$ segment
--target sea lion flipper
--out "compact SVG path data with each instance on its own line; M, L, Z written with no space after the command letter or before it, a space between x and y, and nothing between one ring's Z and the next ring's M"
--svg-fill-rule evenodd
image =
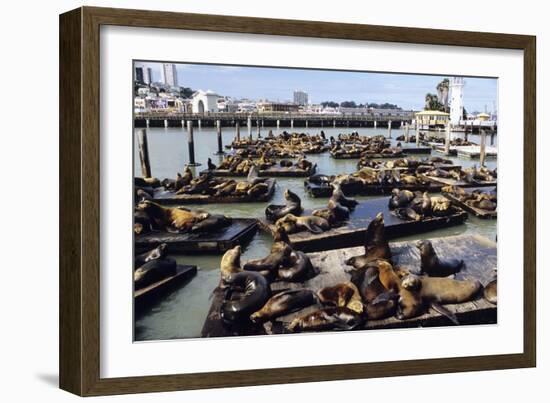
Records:
M453 324L458 325L460 324L455 314L450 311L449 310L438 303L434 301L431 302L431 307L439 313L447 317Z
M397 295L394 291L387 291L389 292L385 292L378 295L372 300L371 304L374 305L392 300L392 299L396 299Z

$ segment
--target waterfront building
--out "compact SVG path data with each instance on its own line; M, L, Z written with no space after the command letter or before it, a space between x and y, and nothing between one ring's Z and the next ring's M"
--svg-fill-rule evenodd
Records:
M139 83L144 83L144 74L143 67L139 66L136 66L135 69L135 73L134 80Z
M463 91L464 87L464 79L461 77L451 77L449 85L450 111L450 120L452 125L459 125L463 117L464 109Z
M193 94L191 100L193 114L195 113L218 112L218 100L222 97L210 90L205 91L199 90Z
M427 110L415 113L415 118L417 122L421 128L428 128L445 127L448 123L450 118L450 114L445 112L434 110Z
M295 104L299 105L304 106L308 104L308 93L305 92L300 90L295 90L293 94L293 99Z
M259 112L298 112L299 108L299 105L295 103L271 102L262 102L257 104L257 108Z
M480 113L477 115L477 119L480 121L487 121L489 120L491 116L487 113Z
M166 85L170 87L174 87L178 86L178 81L177 74L176 65L171 63L163 63L161 69L161 81Z

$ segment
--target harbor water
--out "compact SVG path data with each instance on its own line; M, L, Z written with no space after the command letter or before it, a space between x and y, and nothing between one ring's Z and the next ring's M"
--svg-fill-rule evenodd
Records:
M198 265L198 274L184 287L175 291L136 318L134 336L136 341L159 340L200 337L200 332L211 303L210 296L219 281L219 265L221 256L181 256L174 256L179 263ZM147 128L149 152L152 175L160 179L176 177L176 172L183 172L185 165L189 160L187 130L180 128ZM185 207L205 209L212 213L222 213L232 217L258 218L264 216L265 207L269 204L284 204L283 192L287 187L300 196L304 209L320 208L326 206L328 198L313 198L305 193L304 178L276 178L277 183L274 196L271 201L264 203L247 203L191 205ZM397 239L404 240L466 234L479 234L492 240L496 239L497 221L480 219L470 215L467 221L461 225ZM215 154L217 150L217 136L215 128L194 128L195 160L203 165L192 168L195 174L206 168L206 164L208 157L217 165L223 157ZM357 159L334 159L326 152L322 154L307 155L307 159L317 164L317 173L332 174L356 172ZM271 246L271 236L259 231L249 244L243 248L242 262L267 255ZM387 136L388 132L387 128L323 128L326 138L353 131L365 136L382 135ZM141 171L138 152L136 129L134 135L134 176L141 176ZM460 165L464 168L479 164L479 160L467 158L449 157L456 165ZM230 144L235 136L235 128L223 128L223 145ZM293 131L305 131L311 134L318 134L322 128L300 128ZM284 129L262 128L261 133L264 138L271 129L275 135ZM392 139L405 133L403 129L391 129ZM487 159L486 166L491 169L495 168L497 163L496 159ZM467 139L479 144L479 136L470 134ZM241 139L248 135L246 128L241 128ZM464 133L452 133L452 137L464 137ZM374 197L364 196L355 198L359 200L367 200ZM255 127L253 127L253 138L257 137ZM419 154L413 157L422 158L428 156ZM495 148L498 139L495 135ZM489 146L489 135L486 142ZM414 135L414 129L409 134Z

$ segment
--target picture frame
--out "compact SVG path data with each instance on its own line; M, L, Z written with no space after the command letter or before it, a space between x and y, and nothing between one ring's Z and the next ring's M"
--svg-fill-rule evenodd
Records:
M60 15L60 291L60 388L81 396L88 396L306 382L518 368L536 367L536 40L535 36L397 27L241 17L88 7L82 7ZM397 361L362 363L146 376L106 378L100 376L100 214L100 161L102 157L100 143L100 28L105 25L184 30L350 40L523 50L523 84L524 146L523 189L524 193L523 240L523 353Z

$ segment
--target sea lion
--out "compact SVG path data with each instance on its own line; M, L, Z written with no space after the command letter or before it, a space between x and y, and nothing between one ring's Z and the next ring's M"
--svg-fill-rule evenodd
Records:
M153 249L147 252L140 254L135 257L134 264L134 268L136 269L140 267L146 263L152 260L159 259L166 257L167 251L167 243L161 243L160 245Z
M298 232L303 230L307 230L312 233L317 234L330 229L330 225L328 221L322 217L314 216L308 216L298 217L290 213L276 221L276 225L283 224L289 224L294 225L294 231L286 231L290 233L295 231Z
M497 303L497 281L496 279L487 284L487 285L484 289L484 290L483 294L485 299L489 302L496 305Z
M134 185L138 187L151 187L155 188L161 186L161 182L158 178L150 177L135 177L134 180Z
M414 199L415 196L413 192L406 190L393 189L391 198L390 196L389 205L390 209L394 209L408 206L410 202Z
M194 224L191 228L191 232L210 232L227 226L231 224L232 220L231 218L224 215L218 214L210 214L207 218L200 221Z
M416 212L413 208L398 208L394 210L395 215L400 218L404 220L411 221L420 221L422 220L422 216Z
M235 180L229 180L221 184L214 187L215 190L216 188L216 192L214 195L218 197L223 196L227 196L231 195L235 191L237 183Z
M239 244L233 248L226 251L222 257L220 264L221 281L223 282L227 280L231 275L242 271L240 263L241 253L241 248Z
M296 215L300 215L303 210L301 206L301 200L295 193L288 189L285 188L284 195L286 201L286 205L274 205L274 204L266 206L265 214L267 219L273 222L284 216L289 213Z
M208 170L216 170L216 168L217 168L215 164L214 165L211 158L208 158L207 163Z
M364 310L362 299L358 288L351 282L344 283L341 283L334 286L325 287L318 291L317 295L320 302L324 305L339 307L345 307L359 314L362 314Z
M184 208L176 208L164 207L150 200L147 200L140 202L136 208L139 211L143 211L146 213L157 228L163 230L170 232L188 231L196 223L208 218L209 214L205 212L197 212Z
M339 222L338 221L334 213L331 209L327 208L323 208L321 209L317 209L312 211L312 215L315 216L323 218L328 221L331 226L336 224Z
M333 216L335 220L339 222L346 221L349 219L350 215L350 210L346 207L340 204L339 202L332 198L330 198L328 202L328 204L327 208L331 211Z
M139 232L136 232L136 234L145 233L149 233L152 229L152 224L151 220L147 214L143 211L135 210L134 213L134 230L139 227Z
M276 274L276 271L283 265L288 262L292 251L292 248L287 244L283 242L275 242L272 247L269 255L263 258L249 261L244 264L243 269L249 271L259 272L264 275L270 277Z
M357 269L365 266L369 263L379 259L384 259L391 262L391 256L392 256L388 241L385 236L383 213L378 213L374 219L369 224L366 231L365 240L365 254L347 259L345 263Z
M314 270L313 266L308 256L304 253L300 251L292 251L288 259L288 267L285 266L283 261L283 266L278 268L277 274L278 278L285 281L298 281L302 280L312 273Z
M136 198L138 201L151 200L154 198L149 193L144 190L140 188L139 187L136 191Z
M355 208L359 203L355 199L346 197L342 191L340 183L336 182L332 184L333 190L331 198L342 205L342 206L346 207L351 210Z
M421 258L421 272L433 277L444 277L455 274L460 271L464 264L464 260L453 259L441 260L437 255L430 241L428 240L421 240L416 243L416 247L419 249Z
M431 211L434 216L446 216L453 212L451 201L443 197L431 197Z
M177 266L176 261L170 258L164 258L162 259L158 259L150 260L134 271L134 286L136 290L146 287L165 278L176 274L176 270Z
M225 280L226 290L223 301L220 307L220 316L226 322L236 322L250 320L250 315L262 308L271 296L271 291L268 283L264 276L255 272L243 271L241 272L232 274Z
M316 296L313 291L306 289L296 289L292 290L288 290L278 293L270 298L264 306L250 316L251 321L255 323L262 323L273 320L277 318L300 310L316 303Z
M365 308L366 315L368 320L377 320L386 318L394 315L396 311L397 305L396 299L397 295L393 293L382 293L374 300L366 305Z
M288 331L293 332L324 331L322 330L352 330L361 326L364 322L364 318L356 312L345 307L327 307L294 319L287 327Z
M247 190L247 195L254 198L264 194L268 191L269 187L267 183L261 182L262 183L257 183Z
M441 304L456 304L466 302L471 300L478 294L481 289L481 284L476 280L456 280L448 278L421 276L410 274L403 278L401 283L403 287L411 291L419 291L422 298L430 302L434 301Z

